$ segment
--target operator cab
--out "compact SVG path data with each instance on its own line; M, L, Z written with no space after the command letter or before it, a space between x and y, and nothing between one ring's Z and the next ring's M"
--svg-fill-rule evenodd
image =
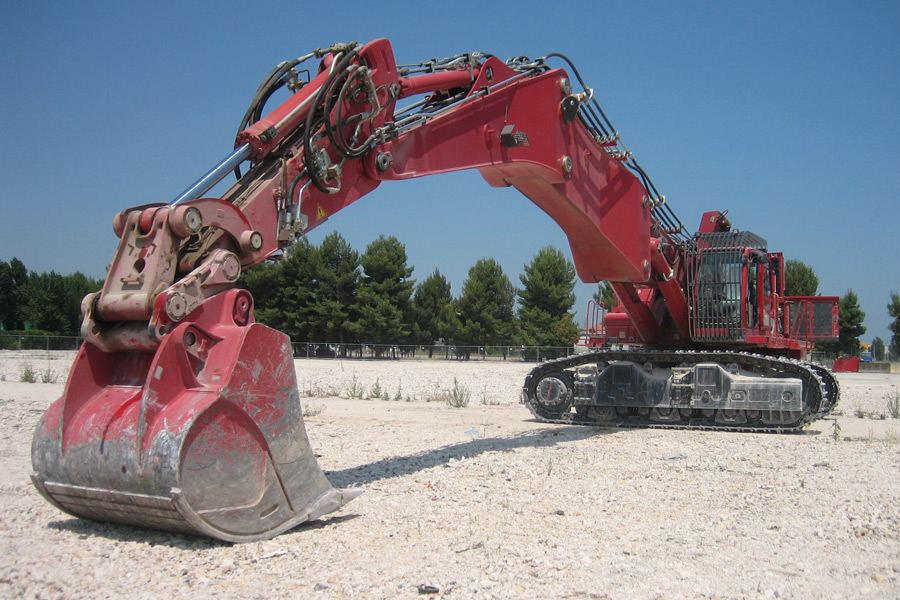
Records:
M766 240L751 232L737 231L695 234L693 251L688 262L688 279L687 284L691 310L690 318L692 338L696 341L745 341L749 332L757 333L777 327L777 297L783 295L783 270L781 254L768 254Z

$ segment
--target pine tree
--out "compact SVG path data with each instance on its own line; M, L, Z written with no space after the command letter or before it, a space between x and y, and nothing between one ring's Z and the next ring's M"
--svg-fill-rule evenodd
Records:
M543 247L529 264L524 266L524 273L520 277L523 288L518 291L520 303L518 318L519 323L518 342L526 346L570 347L578 337L578 328L570 311L574 305L575 269L572 263L557 248Z
M439 270L435 270L432 274L416 287L413 299L413 308L415 316L415 331L417 343L433 346L439 338L448 339L447 319L449 315L446 309L452 302L451 285ZM433 349L429 349L430 356Z
M265 261L243 271L236 286L250 292L254 301L254 315L257 322L283 331L283 318L281 314L282 289L281 264Z
M237 284L251 292L254 298L256 321L288 334L294 342L315 341L317 332L311 328L315 306L316 270L316 260L317 250L306 238L302 238L292 246L281 261L275 264L263 263L246 270Z
M360 276L360 255L336 232L331 232L322 242L317 251L316 273L317 285L315 295L314 330L321 333L323 341L345 343L351 322L355 319L354 308Z
M288 334L296 341L321 341L321 332L313 327L317 284L316 273L317 248L304 238L299 242L293 245L288 254L288 258L280 264L280 276L278 282L281 286L280 297L281 316L285 327L281 330Z
M889 347L889 354L892 360L897 360L900 356L900 294L893 292L891 294L891 300L887 307L889 315L894 319L889 326L892 335Z
M376 344L405 343L409 339L412 329L412 314L410 303L414 282L410 277L413 271L413 267L408 267L405 246L393 236L388 237L382 236L369 244L361 259L364 275L358 290L356 304L357 320L348 325L361 342ZM383 349L376 347L376 356L381 357Z
M790 296L815 296L818 290L819 281L812 268L801 261L789 259L785 265L785 295Z
M11 331L24 329L18 307L22 301L21 294L28 278L28 271L20 260L14 257L8 262L0 260L0 328Z
M458 344L468 346L509 345L512 341L515 329L514 315L515 289L497 262L493 258L480 260L470 269L462 290L462 294L456 304L460 325L460 331L456 338Z
M52 270L48 273L29 273L27 283L22 287L18 309L18 313L22 322L32 329L60 334L72 334L67 330L65 314L59 309L63 295L63 289L62 276Z

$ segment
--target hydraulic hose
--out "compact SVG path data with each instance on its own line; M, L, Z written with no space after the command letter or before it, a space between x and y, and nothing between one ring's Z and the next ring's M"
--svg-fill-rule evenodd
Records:
M326 194L331 193L321 180L313 165L313 156L311 144L311 135L313 131L313 123L319 123L327 119L327 115L323 115L326 119L318 119L316 113L322 104L334 81L349 66L350 62L359 52L360 48L354 47L338 59L333 65L331 72L325 82L319 90L307 116L304 126L303 141L304 159L308 176L317 189Z
M294 67L305 59L299 58L291 61L284 61L274 68L263 80L259 86L249 107L240 123L238 134L251 125L261 119L264 107L273 94L289 83L291 73ZM236 178L240 179L242 175L238 165L234 170Z

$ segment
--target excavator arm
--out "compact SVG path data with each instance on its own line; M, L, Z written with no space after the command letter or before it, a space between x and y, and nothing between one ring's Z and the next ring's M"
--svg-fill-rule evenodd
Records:
M76 358L63 395L45 414L33 438L33 483L50 502L73 515L199 533L230 541L262 540L340 507L356 493L332 489L317 465L304 431L289 338L254 321L251 296L233 287L242 270L267 258L384 182L475 168L492 187L515 187L548 214L567 233L578 275L585 281L615 280L629 315L647 340L658 339L661 320L670 319L687 334L687 304L675 274L681 267L676 241L684 232L586 88L576 94L567 71L548 67L548 59L507 61L479 53L397 67L390 44L382 39L363 45L342 43L279 66L259 88L230 154L170 203L130 208L115 217L113 225L120 242L102 291L84 298L83 347ZM652 286L664 301L656 313L638 298L634 286ZM219 199L203 196L232 171L240 177ZM262 117L267 100L282 86L292 91L286 100ZM306 82L296 67L307 59L319 61Z
M168 330L208 298L232 286L242 268L260 262L384 182L475 168L492 187L515 187L548 214L568 236L577 272L585 283L605 280L633 284L670 280L679 256L663 252L683 229L646 178L590 96L591 90L575 94L567 72L548 68L546 59L511 61L511 66L495 58L471 53L445 61L397 68L388 41L378 40L366 45L338 45L309 54L322 58L317 75L272 112L238 133L235 151L170 204L131 209L115 217L114 228L122 242L102 292L88 304L85 335L98 346L107 349L157 345ZM199 197L245 160L253 167L219 199ZM687 328L683 291L670 285L665 296L675 322ZM637 302L629 314L651 341L660 316L652 316ZM421 97L400 110L397 105ZM417 67L426 72L404 75Z

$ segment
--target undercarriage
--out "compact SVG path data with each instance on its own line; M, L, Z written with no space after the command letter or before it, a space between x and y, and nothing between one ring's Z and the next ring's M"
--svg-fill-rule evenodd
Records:
M782 358L735 352L627 350L602 350L547 362L534 369L525 380L522 397L533 414L542 421L567 424L706 429L759 432L779 432L798 431L811 422L830 413L839 398L838 382L828 370L815 364Z

